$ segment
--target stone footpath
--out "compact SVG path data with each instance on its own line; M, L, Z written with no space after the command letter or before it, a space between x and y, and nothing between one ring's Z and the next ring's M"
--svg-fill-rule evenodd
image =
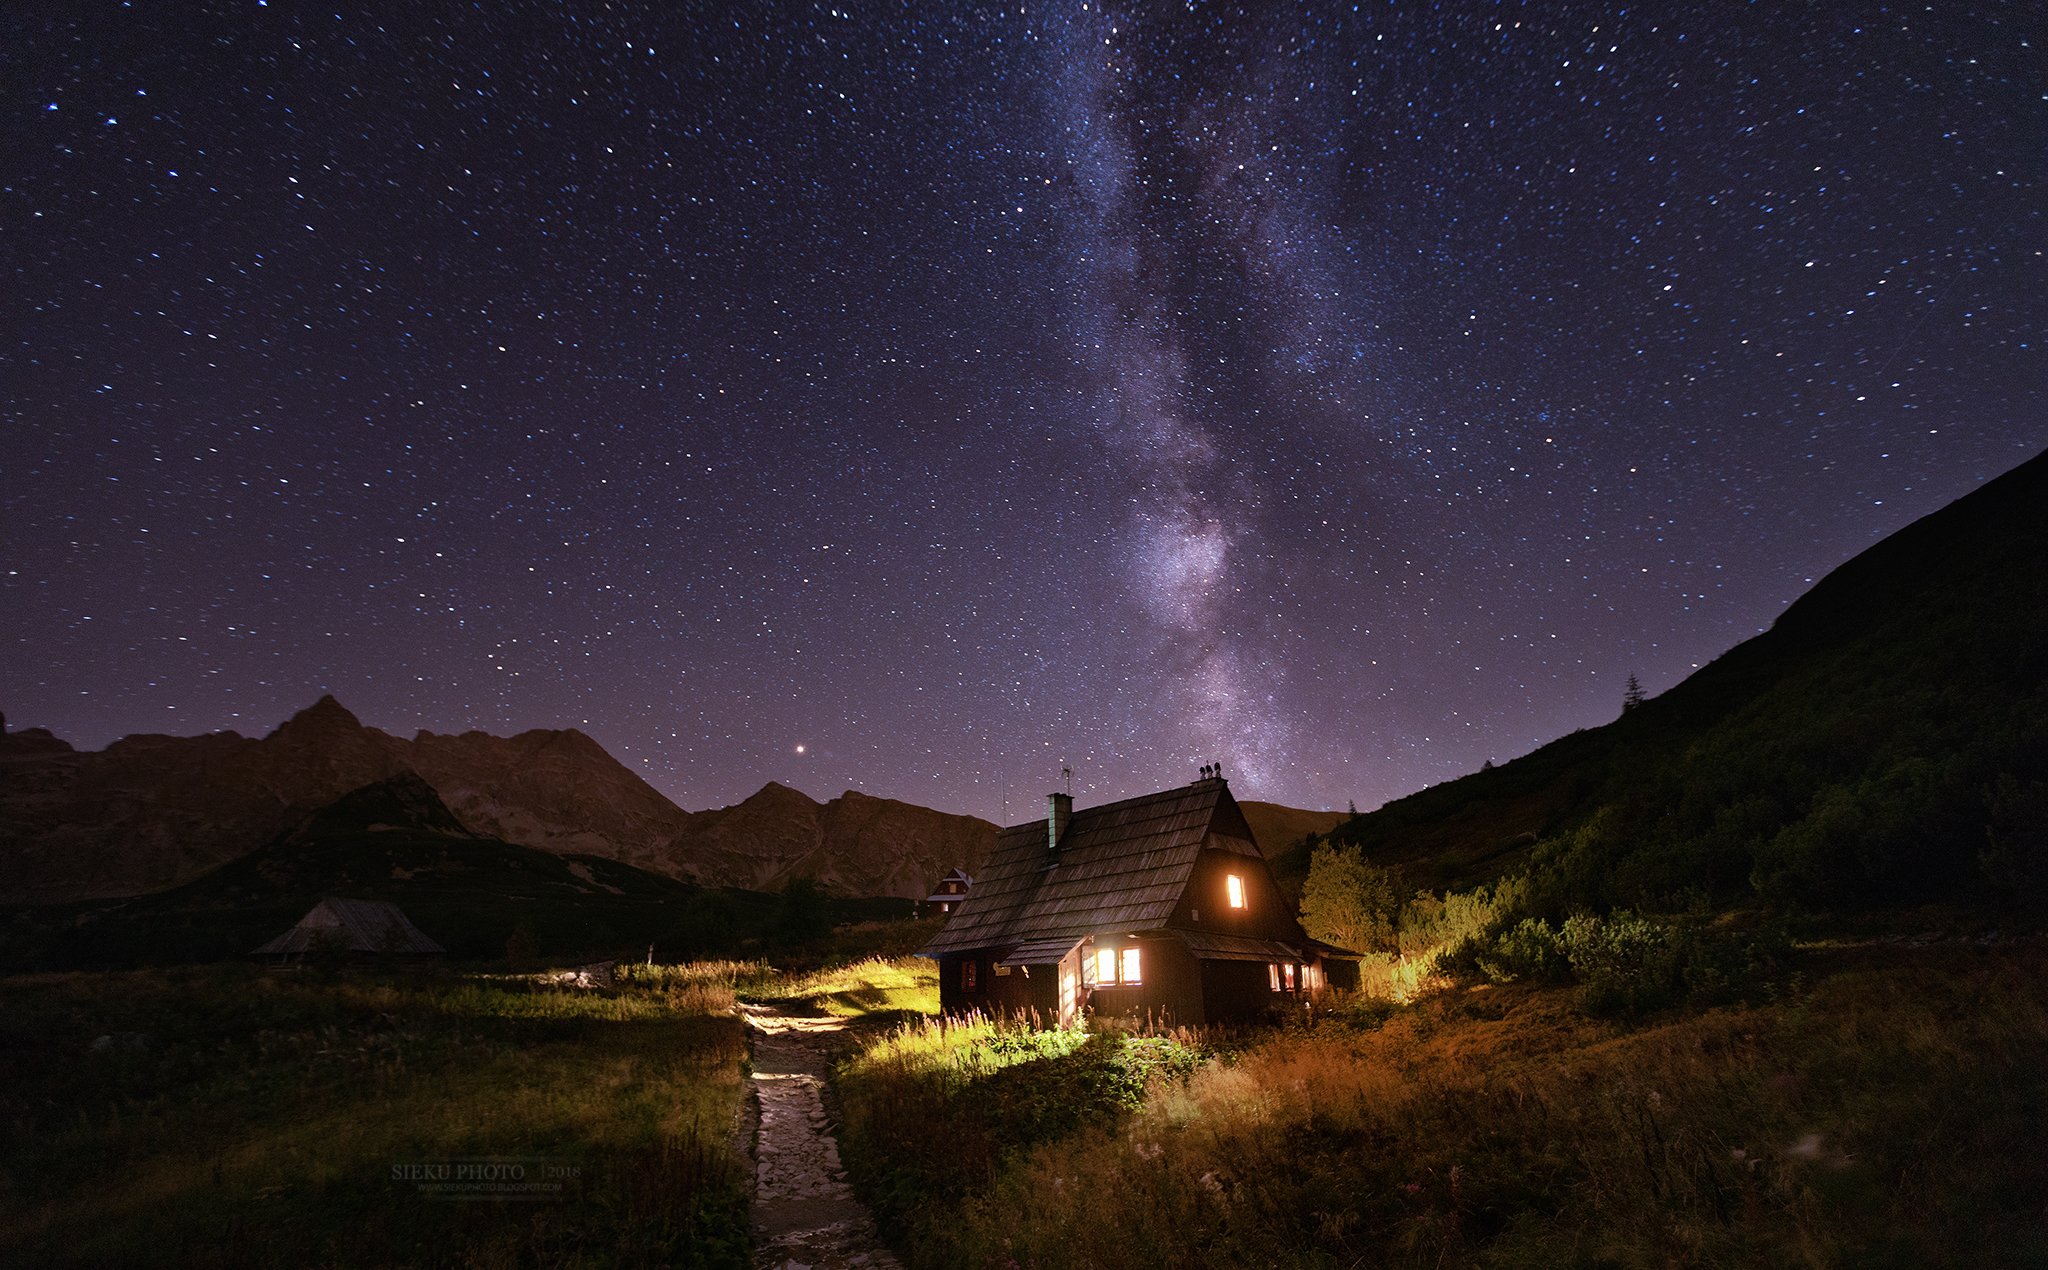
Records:
M900 1270L900 1263L881 1243L871 1216L847 1187L821 1095L832 1043L845 1026L843 1019L787 1014L768 1006L743 1006L753 1041L753 1079L759 1110L756 1150L754 1224L757 1246L755 1265L762 1270L845 1270L852 1267Z

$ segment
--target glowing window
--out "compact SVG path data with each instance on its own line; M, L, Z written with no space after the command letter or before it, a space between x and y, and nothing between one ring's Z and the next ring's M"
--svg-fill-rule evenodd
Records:
M1117 955L1115 949L1104 948L1097 951L1097 979L1104 984L1114 984L1117 980Z
M1280 968L1278 963L1269 963L1269 978L1270 990L1274 992L1281 992L1281 985Z
M1283 967L1283 975L1286 990L1293 991L1296 987L1296 967L1294 963L1286 963Z
M1135 984L1141 982L1140 965L1140 949L1133 946L1122 949L1122 979L1124 983Z
M1230 873L1226 878L1226 882L1229 907L1233 909L1242 909L1246 907L1245 891L1242 876Z

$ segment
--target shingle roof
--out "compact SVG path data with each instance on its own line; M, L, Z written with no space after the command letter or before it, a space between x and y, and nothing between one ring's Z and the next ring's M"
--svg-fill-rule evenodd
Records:
M445 949L415 927L396 905L386 901L365 901L330 897L320 900L296 925L275 939L254 950L254 954L271 955L309 952L443 953Z
M1013 964L1032 965L1052 965L1058 963L1080 941L1078 936L1062 936L1040 940L1028 940L1023 943L1008 947L1002 954L1000 960Z
M1300 959L1304 953L1303 945L1276 940L1208 932L1184 931L1175 932L1192 954L1202 960L1287 961Z
M1224 821L1233 827L1243 822L1223 780L1207 779L1193 784L1074 812L1063 833L1055 862L1047 868L1047 822L1037 821L1002 829L992 856L969 895L924 952L932 954L1070 939L1101 930L1135 931L1160 928L1173 911L1220 808L1228 808Z

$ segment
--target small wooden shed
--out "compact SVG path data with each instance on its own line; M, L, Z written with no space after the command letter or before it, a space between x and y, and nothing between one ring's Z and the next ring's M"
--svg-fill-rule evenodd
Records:
M934 905L940 914L950 914L965 897L972 885L973 879L961 868L953 867L936 885L926 900L927 904Z
M292 956L310 954L362 954L404 956L445 953L445 949L418 929L393 902L328 897L320 900L298 923L275 939L254 950L253 955Z
M1202 778L1189 785L1076 812L1069 795L1050 794L1047 819L1005 828L972 890L922 952L940 964L941 1009L946 1012L1025 1013L1065 1025L1085 1010L1184 1025L1253 1017L1299 1002L1329 986L1332 968L1344 983L1355 980L1355 955L1309 939L1277 884L1221 772L1204 767Z

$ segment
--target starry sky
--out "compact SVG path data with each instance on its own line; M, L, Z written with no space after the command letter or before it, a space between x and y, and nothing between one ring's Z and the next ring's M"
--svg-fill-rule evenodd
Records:
M1769 623L1821 573L2047 446L2047 24L2036 5L1796 4L668 4L323 6L251 3L16 5L0 21L0 710L89 747L131 732L266 731L325 691L391 732L578 725L685 808L733 803L773 777L823 798L851 788L1001 820L1027 819L1067 765L1082 804L1185 781L1216 759L1241 797L1362 809L1614 717L1631 672L1654 694Z

